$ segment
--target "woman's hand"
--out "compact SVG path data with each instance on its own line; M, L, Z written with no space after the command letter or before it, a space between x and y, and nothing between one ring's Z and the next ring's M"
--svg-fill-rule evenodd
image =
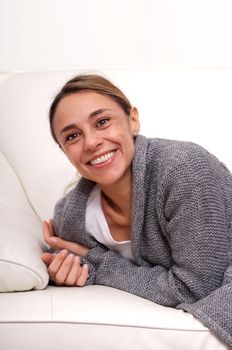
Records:
M78 286L80 287L85 285L87 281L88 277L88 265L80 266L80 258L70 253L66 250L62 250L58 253L45 253L41 256L43 261L47 266L50 279L58 285L74 286Z
M43 230L44 238L45 242L55 250L60 250L65 249L79 256L83 257L87 255L90 249L78 243L67 241L56 236L53 227L53 221L49 219L48 223L47 221L43 222Z
M49 245L56 250L61 250L57 253L45 253L41 256L43 261L47 266L50 279L58 285L77 286L83 286L86 284L88 277L88 265L80 266L80 260L79 256L84 256L89 253L89 249L80 244L64 240L56 236L53 227L52 219L48 222L43 222L43 231L45 242ZM74 254L79 255L75 256Z

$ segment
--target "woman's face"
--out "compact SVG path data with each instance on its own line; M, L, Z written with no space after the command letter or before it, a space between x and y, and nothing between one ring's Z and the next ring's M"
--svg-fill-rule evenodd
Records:
M131 175L131 164L134 154L134 135L138 134L139 126L138 114L136 108L132 108L129 117L124 111L119 104L109 97L95 92L82 92L78 93L74 93L63 98L59 103L56 110L53 122L54 132L61 147L71 162L82 176L97 183L101 186L106 186L115 184Z

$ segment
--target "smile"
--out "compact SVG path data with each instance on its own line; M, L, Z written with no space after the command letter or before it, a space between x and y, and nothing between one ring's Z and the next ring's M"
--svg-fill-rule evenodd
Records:
M111 151L113 152L106 153L106 154L91 161L90 162L91 165L98 165L103 163L107 161L112 158L115 153L115 151Z

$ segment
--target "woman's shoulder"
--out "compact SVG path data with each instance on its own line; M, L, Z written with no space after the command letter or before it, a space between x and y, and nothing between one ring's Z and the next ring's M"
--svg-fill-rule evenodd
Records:
M146 157L148 166L155 168L154 166L161 176L168 173L171 176L183 174L188 174L194 177L196 174L204 176L209 175L209 173L219 176L227 176L231 177L231 174L227 167L214 155L197 143L186 141L172 140L156 138L151 139L147 139L147 152Z
M56 215L57 213L61 214L61 212L67 209L71 209L73 207L80 206L84 205L87 201L89 194L94 186L96 184L83 178L80 178L78 182L76 183L75 187L72 188L60 198L57 202L55 206L55 211Z
M150 163L156 165L162 163L163 165L173 163L187 159L207 152L204 148L195 143L187 141L183 141L175 140L160 138L148 138L144 136L139 135L136 141L136 149L135 158L141 159L145 159L147 163L152 162Z
M199 145L193 142L189 141L176 140L172 139L156 138L147 138L148 145L148 149L150 148L154 150L155 150L161 154L172 155L174 154L185 155L193 153L202 153L208 152L206 149Z
M95 183L89 181L83 178L81 178L78 182L76 186L63 196L56 204L54 210L54 214L53 218L54 228L56 233L62 232L69 233L69 237L71 241L73 237L73 225L75 226L79 225L78 227L84 224L85 211L89 194Z
M194 161L198 159L217 158L210 154L207 150L201 146L195 143L187 141L172 140L168 139L155 138L146 139L148 143L147 152L147 158L152 158L158 163L164 166L176 165L180 165L187 162L188 163Z

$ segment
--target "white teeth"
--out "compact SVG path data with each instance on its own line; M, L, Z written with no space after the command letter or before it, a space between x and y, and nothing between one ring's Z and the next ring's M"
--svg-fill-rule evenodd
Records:
M114 152L110 152L92 161L90 161L91 166L92 165L95 165L100 164L106 161L111 158L114 154Z

